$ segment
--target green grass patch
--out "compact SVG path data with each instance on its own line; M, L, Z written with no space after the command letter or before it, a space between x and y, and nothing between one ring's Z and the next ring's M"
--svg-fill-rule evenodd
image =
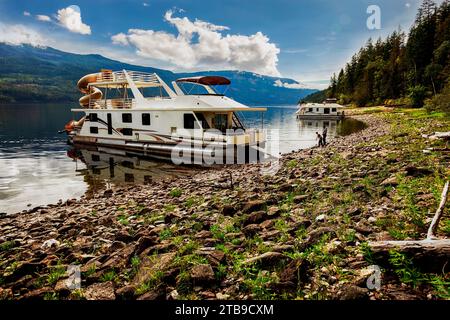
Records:
M4 252L9 251L15 247L16 245L15 241L7 241L0 244L0 252Z
M291 169L295 168L296 166L297 168L298 162L297 160L291 160L287 162L286 166Z
M62 278L66 275L66 268L63 266L59 264L57 266L53 267L48 275L47 280L47 281L49 285L53 285L55 284Z
M179 188L174 188L170 191L169 195L174 198L180 197L182 194L182 190Z
M107 282L111 281L116 282L118 280L118 276L116 272L113 270L111 270L105 273L100 277L100 281L103 282Z
M225 240L225 233L223 229L218 225L212 225L210 228L211 233L213 234L213 238L217 239L222 241Z
M159 235L160 240L166 240L170 239L173 235L172 231L170 229L166 228L167 229L162 230Z

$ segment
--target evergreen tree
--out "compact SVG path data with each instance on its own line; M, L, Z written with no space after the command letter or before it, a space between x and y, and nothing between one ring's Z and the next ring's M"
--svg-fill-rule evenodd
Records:
M400 30L394 32L385 39L379 39L374 43L371 38L337 75L333 75L330 87L326 92L328 97L338 97L341 103L354 103L358 105L382 104L386 101L396 101L402 98L409 98L411 105L422 106L425 99L432 96L436 97L435 101L441 101L447 97L450 78L450 0L445 0L438 8L433 0L424 0L419 10L414 24L407 37L405 33ZM445 89L447 94L443 96L439 94Z
M331 77L331 82L330 89L328 91L328 98L334 98L336 96L337 92L337 81L336 74L333 74L332 79Z

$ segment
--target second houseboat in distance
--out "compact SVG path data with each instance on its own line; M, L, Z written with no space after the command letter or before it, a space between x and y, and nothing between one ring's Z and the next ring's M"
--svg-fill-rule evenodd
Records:
M342 120L345 116L344 107L338 104L336 99L328 99L321 103L301 103L298 110L296 114L298 119L305 120L328 120Z
M209 76L179 79L172 82L173 90L156 74L152 74L125 70L116 72L109 70L84 76L78 83L78 88L84 95L80 100L81 107L71 111L86 114L79 120L69 122L65 128L73 144L87 144L145 151L150 155L170 155L175 147L197 156L206 153L216 152L220 149L227 150L239 147L245 148L246 152L250 149L261 149L265 143L265 135L262 130L245 128L238 115L240 111L254 111L265 112L267 108L250 108L216 91L217 86L227 86L231 84L229 79L217 76Z

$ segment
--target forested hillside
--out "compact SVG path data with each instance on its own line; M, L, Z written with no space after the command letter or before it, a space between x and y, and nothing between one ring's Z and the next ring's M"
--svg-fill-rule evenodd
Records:
M449 112L450 106L450 0L445 0L439 7L431 0L424 0L417 15L416 20L408 35L400 30L393 33L386 39L379 39L375 42L369 40L366 46L361 49L341 71L338 75L333 75L330 86L326 93L328 97L337 97L342 104L355 104L359 106L376 105L405 105L419 107L424 105L430 109Z
M297 84L295 80L260 75L249 72L239 71L224 71L177 74L167 70L131 65L108 59L100 55L82 55L69 53L50 48L43 48L26 45L18 46L12 46L0 43L0 103L26 102L75 102L80 98L80 93L76 87L77 81L86 74L96 72L103 68L115 70L125 69L152 73L156 72L169 84L177 78L209 74L213 73L230 78L232 85L227 95L242 103L253 105L271 105L294 104L301 98L309 94L318 91L313 89L290 89L276 84Z

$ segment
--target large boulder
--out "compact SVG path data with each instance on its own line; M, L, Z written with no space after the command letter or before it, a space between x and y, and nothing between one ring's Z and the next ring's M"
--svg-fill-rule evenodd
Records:
M202 265L197 265L192 268L191 271L190 275L192 280L193 280L194 284L201 284L210 283L215 281L215 275L211 265L207 264L200 264Z
M269 218L266 212L264 211L258 211L252 213L247 217L243 223L246 227L246 225L254 224L258 224L264 221Z
M364 300L369 298L368 294L369 290L365 288L363 288L353 285L347 285L342 288L338 294L338 299L341 300Z
M112 254L112 256L102 265L102 269L109 269L113 268L118 269L125 268L129 261L132 255L134 254L136 247L135 245L129 245Z
M254 201L250 201L245 204L242 211L245 213L250 213L261 210L265 209L266 205L266 202L261 200L252 200Z
M223 206L223 207L221 211L222 214L226 216L234 216L234 215L236 212L236 208L234 206L230 205L227 205Z
M299 287L303 283L305 283L308 279L309 263L305 260L299 259L295 259L290 262L279 274L279 282L272 286L274 289L282 291L287 290L294 290Z
M323 235L328 234L329 234L331 238L336 237L336 233L335 230L329 227L321 227L311 231L307 236L305 240L301 243L299 247L299 251L303 251L307 248L313 245L319 241Z
M114 286L112 282L110 280L109 282L99 283L94 284L88 287L84 292L84 297L88 300L115 300Z
M175 251L170 253L160 254L161 255L147 257L142 261L140 265L137 273L135 277L132 282L132 285L137 286L148 281L158 272L163 272L167 271L170 267L176 255Z

